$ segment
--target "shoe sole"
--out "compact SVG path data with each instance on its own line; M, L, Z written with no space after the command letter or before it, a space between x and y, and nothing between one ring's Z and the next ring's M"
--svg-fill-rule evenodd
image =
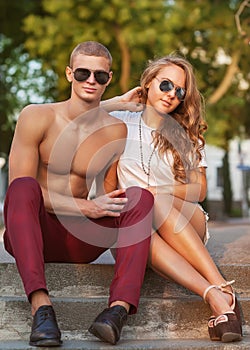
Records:
M88 330L89 332L98 338L102 341L107 342L113 345L115 345L117 341L113 330L111 326L107 324L103 323L96 322L92 324L92 325Z
M237 333L228 332L228 333L223 334L222 339L221 337L221 341L225 343L227 342L231 342L240 341L242 338L241 334Z
M62 345L62 341L57 339L48 339L44 340L40 340L35 342L31 342L30 340L29 345L33 346L46 347L54 347Z

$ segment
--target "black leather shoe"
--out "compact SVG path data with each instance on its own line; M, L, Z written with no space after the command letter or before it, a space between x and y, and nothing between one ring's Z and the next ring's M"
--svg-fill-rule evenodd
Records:
M89 329L89 332L103 341L110 343L114 345L117 343L120 338L121 331L123 326L126 322L128 313L124 307L119 305L117 305L110 308L103 310L97 317Z
M34 346L47 347L54 346L58 346L62 344L61 337L61 333L58 327L57 321L56 320L56 316L52 306L45 305L40 307L39 308L34 315L29 345Z

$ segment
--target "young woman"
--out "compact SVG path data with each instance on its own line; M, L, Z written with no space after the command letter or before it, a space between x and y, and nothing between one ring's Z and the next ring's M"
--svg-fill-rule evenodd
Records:
M220 273L204 245L208 239L207 224L207 215L199 204L206 197L206 163L204 151L204 139L203 134L207 127L203 117L203 107L202 98L198 90L193 70L189 62L181 57L170 55L150 62L141 77L141 86L132 90L123 96L113 99L114 105L118 100L129 103L138 99L143 105L141 112L119 111L111 113L126 122L128 129L128 136L125 150L119 161L118 170L118 178L120 187L125 188L129 186L136 185L147 188L154 194L155 200L154 223L154 232L152 236L149 265L161 276L171 278L178 283L201 296L211 309L212 313L208 323L208 329L211 340L220 340L224 342L239 341L242 337L242 329L239 308L231 286L234 281L227 282Z

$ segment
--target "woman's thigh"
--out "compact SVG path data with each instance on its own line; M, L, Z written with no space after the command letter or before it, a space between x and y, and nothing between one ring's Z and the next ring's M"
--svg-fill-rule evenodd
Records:
M168 195L161 195L157 197L155 202L154 215L154 225L156 230L160 229L170 230L176 232L182 231L190 225L203 240L206 230L206 218L204 213L202 209L198 203L193 203L185 201L179 198Z

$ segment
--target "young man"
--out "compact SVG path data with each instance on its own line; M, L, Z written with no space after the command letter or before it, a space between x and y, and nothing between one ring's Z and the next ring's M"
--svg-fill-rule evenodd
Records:
M101 340L114 344L119 340L121 331L128 314L136 313L138 305L140 290L143 281L150 243L152 220L153 197L148 191L135 187L116 190L116 167L118 159L124 148L127 131L125 124L112 117L99 107L102 95L112 79L111 65L112 58L107 48L99 43L90 41L79 44L72 52L69 65L66 69L66 76L71 85L71 97L66 101L41 105L30 105L23 109L18 120L9 158L9 185L5 202L5 229L4 240L6 250L15 257L17 266L32 310L33 320L30 342L32 346L56 346L62 344L61 335L46 285L44 270L44 262L63 262L88 263L94 260L110 247L115 245L117 249L114 277L110 287L109 306L98 316L88 330ZM89 190L95 179L96 196L90 199Z

